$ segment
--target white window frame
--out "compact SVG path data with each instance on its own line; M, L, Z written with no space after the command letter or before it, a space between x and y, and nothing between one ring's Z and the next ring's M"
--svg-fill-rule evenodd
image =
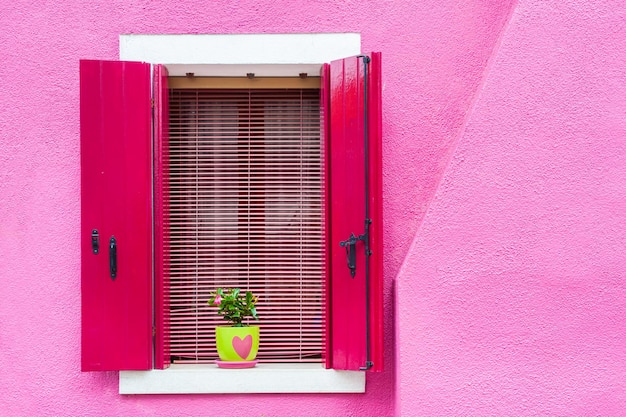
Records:
M155 64L165 64L170 76L184 76L188 73L193 73L197 76L244 76L251 72L260 77L282 77L297 76L302 72L318 77L322 65L330 61L360 54L360 33L322 33L318 34L246 34L224 35L119 35L119 58L124 61L139 61ZM323 364L304 364L258 364L255 368L234 370L220 369L215 365L175 364L164 370L134 371L119 371L119 394L270 393L365 393L365 372L325 369Z

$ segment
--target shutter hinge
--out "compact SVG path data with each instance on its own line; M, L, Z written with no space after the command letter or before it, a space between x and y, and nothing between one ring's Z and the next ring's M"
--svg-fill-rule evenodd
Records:
M360 371L366 371L372 368L374 365L373 361L367 360L365 364L365 366L359 368Z
M152 336L155 337L156 335L156 328L154 325L152 328Z
M155 109L154 108L155 106L155 102L153 98L151 98L150 102L151 108Z

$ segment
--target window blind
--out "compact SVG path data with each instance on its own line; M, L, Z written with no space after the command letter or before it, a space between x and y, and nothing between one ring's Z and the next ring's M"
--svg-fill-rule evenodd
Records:
M247 90L171 89L170 94L169 184L169 217L167 222L165 267L170 278L169 295L170 350L173 362L208 362L217 358L214 340L214 327L226 324L207 303L210 293L218 287L236 287L253 291L259 298L257 308L261 320L249 323L261 325L261 339L258 360L268 362L320 362L323 349L324 259L325 236L322 173L323 162L320 129L320 98L318 89L251 89Z

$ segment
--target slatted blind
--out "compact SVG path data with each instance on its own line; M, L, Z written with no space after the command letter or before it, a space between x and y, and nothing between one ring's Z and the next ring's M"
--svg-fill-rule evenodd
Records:
M169 213L165 267L170 277L169 302L171 355L174 362L208 362L217 358L214 340L214 328L225 323L217 314L216 309L205 304L215 287L237 287L253 291L259 298L258 309L260 317L261 339L258 360L268 362L320 362L323 349L324 225L322 170L323 162L320 135L320 98L318 89L289 90L285 89L214 90L172 89L170 94L169 185Z

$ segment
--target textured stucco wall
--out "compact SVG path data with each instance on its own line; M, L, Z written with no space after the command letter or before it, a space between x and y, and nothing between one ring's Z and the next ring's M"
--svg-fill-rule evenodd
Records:
M626 15L622 1L562 1L520 0L497 48L450 164L399 275L399 380L412 383L399 386L399 411L404 415L520 416L524 415L621 416L626 414L626 209Z
M392 283L441 176L500 30L507 18L511 1L351 1L204 1L185 2L135 0L96 2L80 0L54 1L0 0L1 45L0 96L0 271L2 290L0 306L0 350L3 360L0 376L0 415L241 415L287 416L381 416L394 414L395 385L412 387L412 376L399 382L395 376L393 326ZM369 376L366 395L153 396L118 396L117 373L79 373L80 280L79 275L79 160L78 59L117 59L119 33L272 33L361 32L363 51L383 51L384 83L384 144L386 316L386 373ZM412 325L404 319L399 325Z

